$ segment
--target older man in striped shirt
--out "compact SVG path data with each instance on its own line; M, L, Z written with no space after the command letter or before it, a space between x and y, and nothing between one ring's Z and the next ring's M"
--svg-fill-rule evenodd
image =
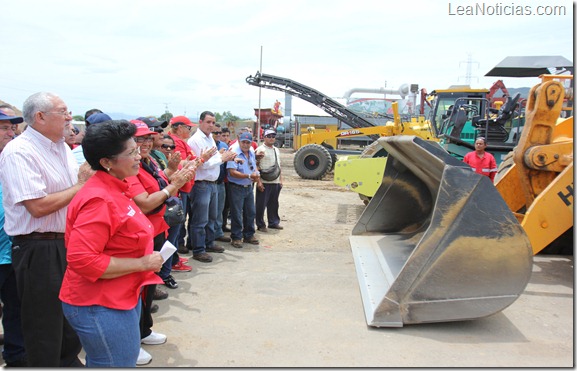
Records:
M78 358L81 347L78 337L63 316L62 305L58 296L66 265L66 252L64 244L65 221L67 206L73 197L93 173L86 163L79 168L69 148L64 141L64 131L72 119L71 113L63 100L53 93L40 92L32 95L23 104L23 115L28 127L21 135L7 144L0 156L0 179L4 196L3 201L6 217L4 229L13 239L12 258L20 297L22 301L22 326L29 367L78 367L83 365Z

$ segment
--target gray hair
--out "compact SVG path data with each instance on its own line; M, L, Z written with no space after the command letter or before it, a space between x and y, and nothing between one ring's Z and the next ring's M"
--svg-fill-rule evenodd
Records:
M28 125L33 126L34 124L34 117L37 112L44 112L48 111L53 108L54 102L52 101L56 98L60 98L56 94L48 92L39 92L34 94L27 98L23 105L23 117L25 121Z

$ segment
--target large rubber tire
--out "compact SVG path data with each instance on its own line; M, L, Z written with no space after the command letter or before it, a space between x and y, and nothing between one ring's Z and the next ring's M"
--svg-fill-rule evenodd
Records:
M284 143L284 140L278 139L276 139L274 145L274 146L278 148L282 148Z
M332 159L330 154L326 148L320 145L314 144L310 144L302 147L295 153L294 160L294 166L295 170L300 177L304 179L320 180L332 167Z
M330 170L331 171L333 171L337 161L337 155L333 153L329 152L332 160L332 164ZM322 143L321 145L330 151L335 149L334 148L331 144Z
M504 175L514 164L513 155L513 151L510 151L505 157L500 164L498 168L497 174L495 176L494 183L496 184Z

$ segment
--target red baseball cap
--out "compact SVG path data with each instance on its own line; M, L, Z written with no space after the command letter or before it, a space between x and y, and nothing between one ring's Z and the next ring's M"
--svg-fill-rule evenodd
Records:
M139 120L131 120L130 122L135 125L137 129L135 135L133 136L138 137L152 134L154 135L158 135L160 134L156 132L144 122Z
M175 116L170 120L170 124L172 125L179 124L184 124L184 125L192 127L197 126L197 125L191 122L191 120L184 116Z

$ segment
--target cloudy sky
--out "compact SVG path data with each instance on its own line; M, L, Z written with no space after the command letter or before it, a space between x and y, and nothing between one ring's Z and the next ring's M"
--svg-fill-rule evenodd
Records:
M340 97L350 88L396 88L403 84L416 84L430 91L454 84L465 84L469 66L471 86L486 89L499 78L483 76L507 56L560 55L572 61L574 44L573 2L565 0L533 0L492 2L431 0L385 1L297 0L285 1L105 0L20 0L2 3L2 67L0 71L0 99L21 108L23 101L36 91L51 91L60 95L75 114L82 114L90 108L99 108L106 112L120 112L131 115L160 115L167 107L172 114L194 117L204 110L219 112L228 111L243 118L255 118L253 109L259 106L259 89L246 83L245 78L259 70L262 49L262 72L292 79L335 98ZM458 9L478 9L483 6L494 13L531 10L534 15L457 15ZM277 98L284 105L284 93L262 89L261 107L271 107ZM506 78L504 83L509 87L533 86L538 80L529 78ZM312 105L293 98L293 113L315 113ZM549 5L545 11L557 10L565 15L535 15L538 6Z

